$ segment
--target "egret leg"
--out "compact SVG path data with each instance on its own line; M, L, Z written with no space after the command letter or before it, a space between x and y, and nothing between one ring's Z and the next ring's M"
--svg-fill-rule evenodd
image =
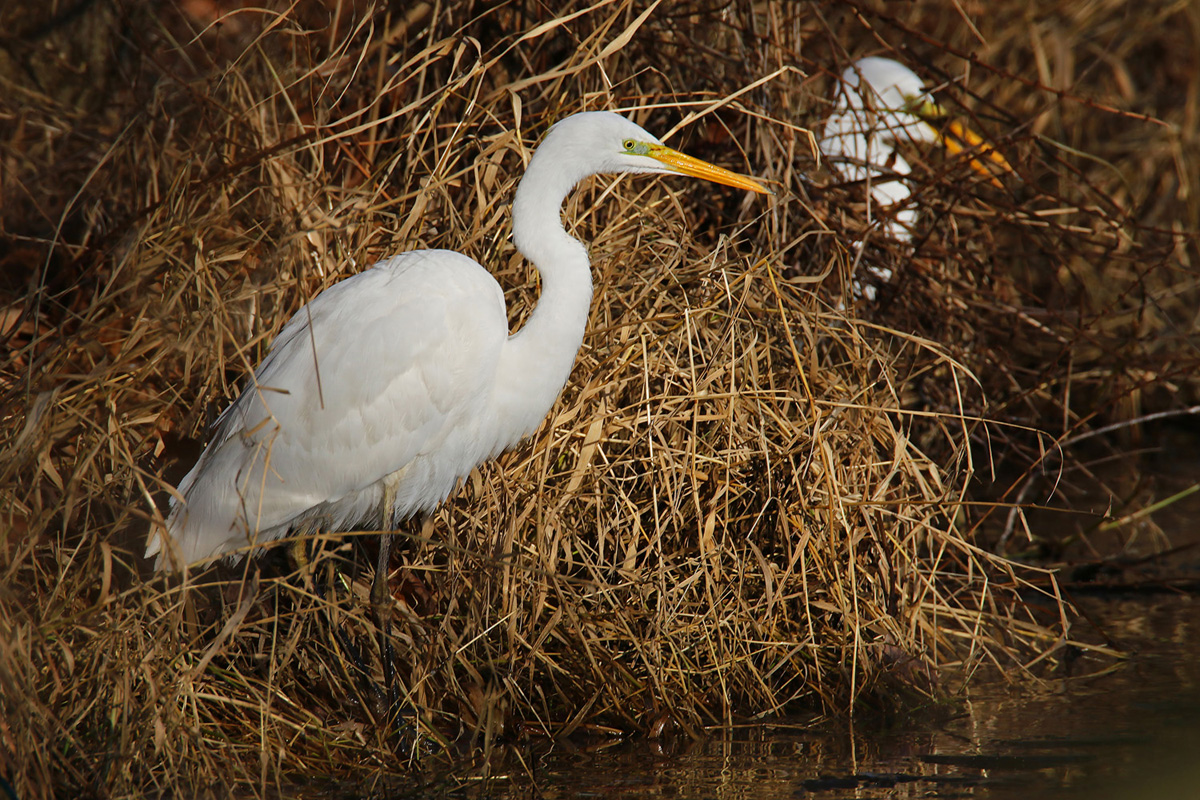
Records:
M389 724L397 719L399 710L399 697L395 667L395 654L391 639L391 627L393 603L388 580L394 535L390 532L383 532L380 537L378 556L371 592L371 598L380 640L380 650L388 707L386 715ZM382 526L385 531L392 526L395 489L385 484L383 503Z

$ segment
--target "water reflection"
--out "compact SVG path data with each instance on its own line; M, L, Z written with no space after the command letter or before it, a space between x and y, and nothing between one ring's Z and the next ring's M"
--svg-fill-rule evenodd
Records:
M850 727L804 722L733 729L697 742L599 744L574 750L563 748L530 757L530 773L518 770L481 788L482 795L500 798L753 798L1047 798L1200 797L1200 641L1196 635L1196 609L1189 597L1174 597L1153 601L1087 601L1086 613L1105 620L1107 629L1133 654L1128 661L1100 675L1053 681L1032 692L1027 684L1009 688L993 683L972 690L955 716L937 723L907 723L883 730L860 724Z

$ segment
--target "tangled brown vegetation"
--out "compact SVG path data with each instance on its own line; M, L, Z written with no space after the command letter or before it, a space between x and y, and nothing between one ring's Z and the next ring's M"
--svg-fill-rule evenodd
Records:
M490 748L497 740L611 730L658 733L806 709L837 713L933 695L985 664L1034 675L1074 643L1070 615L1049 573L992 555L996 534L1011 548L1025 490L1094 427L1197 404L1197 200L1197 8L1143 3L1146 23L1131 27L1120 2L1061 8L952 4L581 2L553 15L538 4L418 3L398 12L363 4L111 3L5 11L13 38L3 41L3 238L0 242L0 532L0 775L24 798L67 792L105 797L235 787L265 795L297 776L373 776L412 763L400 736L375 724L368 677L330 639L322 614L342 623L378 671L364 599L370 538L352 534L323 541L316 569L340 588L320 601L286 570L258 560L181 581L153 578L140 553L168 489L193 459L212 414L233 397L287 317L319 291L391 252L424 246L457 249L487 265L506 289L515 327L537 299L535 277L508 240L508 201L536 139L554 119L584 109L615 108L701 157L775 181L779 198L767 205L715 187L642 179L593 179L569 200L563 217L591 247L597 290L585 344L564 395L530 443L479 469L436 517L411 531L394 574L400 675L419 740ZM943 84L938 94L1009 156L1021 179L997 190L958 160L924 154L915 177L923 230L912 249L873 239L863 226L861 189L841 186L817 164L812 142L843 66L862 53L892 54ZM872 306L848 289L863 260L894 267L898 277Z

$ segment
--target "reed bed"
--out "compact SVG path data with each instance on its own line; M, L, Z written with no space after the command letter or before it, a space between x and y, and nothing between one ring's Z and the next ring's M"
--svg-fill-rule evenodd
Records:
M489 754L502 743L590 735L698 733L707 726L805 711L870 713L945 697L980 667L1035 678L1083 647L1051 571L994 554L1027 541L1019 513L1034 480L1072 457L1068 445L1096 427L1196 405L1196 271L1197 11L1184 5L1147 6L1154 23L1131 27L1120 3L1044 12L1020 3L972 11L951 3L663 4L608 0L553 13L530 4L422 3L394 11L367 4L99 3L5 11L16 37L4 44L0 419L0 775L19 797L286 793L317 777L369 787L386 775ZM505 289L515 327L537 300L536 278L509 241L508 202L538 136L558 117L613 107L696 155L775 182L774 201L670 179L592 179L568 201L563 218L590 247L597 290L585 343L562 399L530 442L477 470L435 517L407 528L392 580L406 720L396 729L378 723L380 670L367 603L373 532L351 532L310 542L323 599L277 553L180 577L154 576L141 551L170 489L197 456L209 421L235 394L289 316L322 289L403 248L452 247L488 265ZM959 160L925 154L915 176L924 232L909 249L865 230L861 190L840 185L817 163L813 142L843 66L867 51L895 55L947 84L938 94L1007 154L1019 173L997 189ZM898 279L869 304L849 288L865 264L894 266ZM332 641L326 618L342 626L360 658Z

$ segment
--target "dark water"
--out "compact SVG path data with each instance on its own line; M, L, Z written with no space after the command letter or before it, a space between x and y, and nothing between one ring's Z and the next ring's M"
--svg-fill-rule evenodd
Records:
M773 725L722 731L666 754L655 743L633 742L551 752L536 758L531 774L522 770L490 783L484 795L500 798L797 798L1200 798L1200 608L1190 597L1180 596L1087 601L1087 613L1106 619L1108 629L1133 655L1102 674L1010 688L991 680L960 698L959 712L944 722L902 724L884 732L867 724Z

